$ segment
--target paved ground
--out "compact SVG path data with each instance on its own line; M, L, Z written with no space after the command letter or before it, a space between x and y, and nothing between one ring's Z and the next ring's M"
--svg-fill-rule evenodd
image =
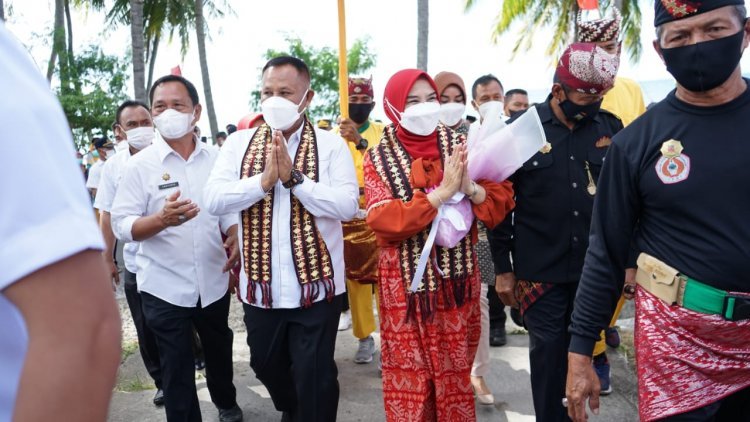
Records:
M508 317L508 331L520 332L509 336L509 343L505 347L491 348L492 370L487 382L496 397L495 406L477 406L477 421L533 422L534 418L529 382L528 337L514 326ZM348 330L340 332L337 341L336 360L338 364L341 389L338 416L338 420L343 422L368 421L383 421L381 383L376 362L364 365L353 364L352 358L356 349L356 341ZM265 389L255 377L249 366L249 351L245 341L245 332L241 320L241 306L233 301L230 323L235 332L234 351L235 383L238 393L238 402L244 413L246 421L280 421L280 414L275 410ZM591 417L591 421L608 421L616 422L637 421L635 382L633 372L623 354L610 350L609 355L612 366L614 394L603 398L600 416ZM155 391L151 389L130 392L115 391L111 406L109 420L126 422L137 421L165 421L164 411L150 403ZM118 388L128 390L138 389L139 385L150 381L137 352L125 359L120 369ZM210 400L202 373L197 373L196 380L204 421L218 421L217 413ZM132 323L122 298L124 338L132 343L133 334ZM627 309L623 316L629 316ZM376 342L380 342L376 332Z

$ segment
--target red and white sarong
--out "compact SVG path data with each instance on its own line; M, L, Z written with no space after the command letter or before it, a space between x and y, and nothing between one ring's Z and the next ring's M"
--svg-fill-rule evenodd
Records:
M703 407L750 386L750 320L736 321L725 321L722 316L704 314L689 310L676 305L670 306L639 286L636 293L636 315L635 338L639 399L639 416L642 421L651 421Z

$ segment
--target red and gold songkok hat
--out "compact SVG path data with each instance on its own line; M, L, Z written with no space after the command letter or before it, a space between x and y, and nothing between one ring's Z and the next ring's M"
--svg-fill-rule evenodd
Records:
M665 23L689 17L716 9L722 7L731 5L744 6L745 0L705 0L701 1L695 0L655 0L655 15L654 26L657 27Z
M348 91L349 95L367 95L374 99L374 92L372 84L372 77L368 78L358 77L349 77L348 82Z
M594 43L599 42L604 42L618 39L620 33L622 17L618 9L613 6L613 16L611 17L587 21L582 20L583 10L579 10L577 17L576 24L578 31L577 38L578 42Z
M575 43L566 48L558 62L555 75L558 82L581 93L592 94L599 94L613 87L619 66L619 56L610 54L595 44L589 43Z

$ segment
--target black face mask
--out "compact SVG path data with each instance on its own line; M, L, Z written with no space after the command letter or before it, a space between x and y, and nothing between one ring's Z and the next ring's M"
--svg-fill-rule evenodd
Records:
M580 105L573 102L568 99L563 100L558 104L566 117L570 120L578 122L582 122L593 119L599 112L602 102L601 100L597 102L585 105Z
M349 103L349 117L356 123L361 125L367 121L369 117L371 111L373 107L373 103L365 104L353 104Z
M508 117L511 119L515 119L516 118L523 114L526 110L519 110L513 111L509 110L510 114Z
M744 29L736 34L715 40L698 43L692 45L661 50L667 69L677 81L681 85L689 91L698 92L706 91L717 87L724 83L735 70L742 56L742 45L745 33Z

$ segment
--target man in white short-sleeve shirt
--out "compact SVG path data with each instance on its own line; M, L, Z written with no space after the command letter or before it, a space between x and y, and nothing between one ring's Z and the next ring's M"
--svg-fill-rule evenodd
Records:
M335 421L339 394L336 365L333 358L339 317L345 292L345 278L341 221L353 219L358 209L359 190L352 157L344 140L334 134L317 128L303 115L313 96L310 86L310 73L305 63L297 58L283 56L269 61L263 70L261 99L265 124L256 129L239 131L231 135L223 145L206 187L206 201L209 212L221 215L230 211L241 218L242 268L240 286L251 354L251 367L268 390L277 410L284 412L283 420Z
M105 419L120 356L120 328L118 312L100 254L102 244L80 170L77 166L71 133L59 104L49 91L49 86L24 49L9 33L0 20L0 93L0 142L5 147L0 159L0 191L4 200L0 212L0 360L0 420L55 420L100 421ZM23 173L23 184L17 177Z
M86 186L89 190L92 198L95 198L98 187L101 179L101 175L106 161L115 155L115 147L113 143L103 135L102 137L94 138L92 141L99 158L91 167L88 173L88 177L86 181Z
M116 121L113 127L117 138L121 139L120 144L126 145L114 156L107 160L102 171L101 177L93 207L100 212L100 224L106 247L102 255L108 264L113 281L119 284L119 269L115 261L116 240L112 229L110 211L126 165L131 157L150 145L155 137L153 122L147 106L139 101L127 100L118 106L116 113ZM138 292L136 279L137 267L135 260L139 242L128 242L123 245L123 259L125 268L123 272L123 288L138 338L139 350L145 366L157 389L153 401L156 406L163 405L162 379L156 338L143 317L140 294Z
M229 301L229 270L239 262L236 245L237 217L233 214L214 216L202 210L204 185L216 158L216 152L194 138L193 127L200 117L201 109L197 91L191 82L179 76L169 75L156 80L150 91L151 111L154 123L159 132L151 145L130 159L117 191L111 213L113 231L118 239L125 242L140 241L140 247L136 255L137 283L146 322L156 336L161 365L166 414L169 421L200 420L200 410L194 379L194 358L192 354L192 326L196 329L203 344L208 388L213 402L219 410L220 421L240 421L243 414L236 401L236 391L232 381L232 332L228 325ZM233 254L227 259L221 237L223 231L228 237Z

